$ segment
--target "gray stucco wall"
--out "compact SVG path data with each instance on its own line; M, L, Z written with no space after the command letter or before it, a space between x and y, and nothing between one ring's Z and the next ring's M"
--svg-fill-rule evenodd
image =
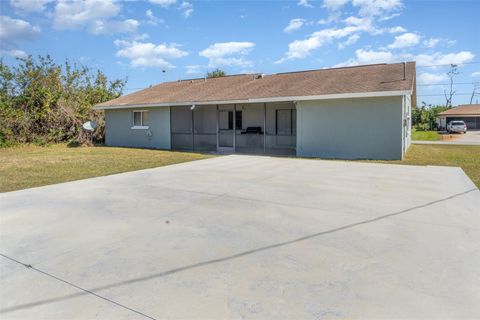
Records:
M403 120L403 112L404 106L403 97L385 97L327 100L303 101L297 103L297 156L352 159L401 159L403 155Z
M149 114L149 129L132 129L132 111L141 109L125 109L105 110L105 118L106 126L105 141L106 145L111 146L138 147L165 149L171 149L170 145L171 141L170 136L170 107L158 107L154 108L145 108L140 110L148 110Z

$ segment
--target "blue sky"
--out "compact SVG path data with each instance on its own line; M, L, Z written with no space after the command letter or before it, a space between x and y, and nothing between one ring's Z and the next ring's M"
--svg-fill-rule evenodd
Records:
M456 77L454 104L468 103L473 87L472 82L480 82L480 43L478 33L480 1L413 1L391 0L330 0L320 1L306 0L284 1L206 1L160 0L138 1L89 0L83 1L27 0L0 0L0 54L7 64L15 64L17 56L50 54L59 62L66 59L102 69L111 78L128 78L126 93L164 81L201 77L208 71L218 67L230 74L257 72L269 73L375 63L415 60L418 65L417 73L419 101L430 103L442 103L449 64L458 64L461 74Z

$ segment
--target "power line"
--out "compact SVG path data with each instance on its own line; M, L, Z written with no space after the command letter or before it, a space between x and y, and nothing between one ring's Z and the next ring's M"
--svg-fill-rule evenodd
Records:
M416 68L424 68L435 67L448 66L455 65L459 66L463 65L480 64L480 61L474 61L472 62L468 62L458 63L440 64L432 65L416 66Z
M451 85L446 83L444 84L417 84L417 86L444 86L449 85L447 86ZM472 85L475 83L471 82L462 82L458 83L453 83L453 85Z
M454 93L454 96L471 96L471 93ZM442 94L423 94L421 95L416 95L419 96L442 96L442 97L446 95Z

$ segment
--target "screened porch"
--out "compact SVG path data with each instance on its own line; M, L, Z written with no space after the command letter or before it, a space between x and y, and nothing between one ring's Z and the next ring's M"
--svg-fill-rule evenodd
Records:
M181 106L170 107L171 131L171 146L173 150L208 152L229 153L292 155L296 155L296 110L293 102L241 104Z

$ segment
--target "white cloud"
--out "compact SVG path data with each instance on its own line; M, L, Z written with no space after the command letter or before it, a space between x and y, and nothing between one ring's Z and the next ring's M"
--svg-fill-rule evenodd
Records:
M118 15L121 9L119 3L113 0L99 0L71 1L61 0L56 4L53 19L53 27L58 30L72 29L70 30L85 28L94 35L120 33L132 33L136 32L139 22L133 19L118 20L112 19Z
M357 15L351 16L343 19L344 27L328 28L315 32L305 39L296 40L290 43L287 52L283 58L279 59L276 63L281 63L287 60L304 58L310 55L312 51L317 49L336 40L348 39L338 44L338 48L343 48L354 43L359 40L361 33L367 33L373 35L378 35L386 32L395 33L407 31L400 26L391 28L381 28L376 25L376 21L397 14L403 7L401 0L325 0L323 5L330 13L327 19L322 19L317 22L320 24L328 24L334 22L339 22L342 15L341 8L349 3L358 10ZM395 46L405 45L406 39L401 38L397 41L403 41L404 43L396 43Z
M430 38L423 41L423 45L428 48L433 48L439 46L437 45L441 45L445 47L449 47L453 46L456 42L457 41L446 38Z
M0 56L8 56L16 58L25 58L28 56L27 53L22 50L16 49L4 50L0 49Z
M348 41L343 42L338 45L339 49L342 49L346 47L354 44L359 40L360 36L357 34L355 34L351 36L346 40Z
M18 58L23 58L27 56L27 53L25 51L18 49L18 42L31 40L38 36L40 32L40 27L32 26L29 22L19 19L14 19L8 16L0 16L0 56L8 56Z
M131 67L152 67L171 68L175 67L167 60L178 59L187 55L188 53L180 49L180 45L174 43L168 44L163 43L157 45L152 43L148 43L133 41L117 40L113 43L120 49L116 52L116 56L129 59Z
M348 66L379 63L391 63L405 61L409 60L416 61L418 66L446 65L451 64L457 64L459 65L472 61L476 56L470 52L466 51L455 53L444 54L440 53L414 55L409 53L405 53L395 54L390 51L384 49L376 51L377 50L370 50L360 49L355 51L355 58L349 59L336 65L336 67L343 66Z
M98 20L102 20L116 16L117 16L120 10L120 6L112 0L89 0L73 2L63 0L59 1L55 7L53 22L54 28L59 30L68 29L79 29Z
M324 0L324 2L323 7L324 7L330 10L337 10L344 6L344 5L350 1L351 0Z
M165 8L170 6L176 3L178 1L176 0L149 0L150 3L156 4L161 6Z
M335 65L334 67L339 67L361 65L367 64L384 63L390 63L395 62L397 58L395 56L392 52L386 50L382 50L378 51L372 50L359 49L355 51L355 58L350 59L346 61Z
M334 11L329 14L328 18L324 19L320 19L318 22L318 24L322 25L326 25L329 24L333 22L337 22L340 18L341 17L341 13L337 11Z
M441 39L439 38L431 38L423 41L423 45L428 48L434 48L439 43Z
M374 24L374 20L370 17L362 17L348 16L344 21L346 25L355 26L357 27L358 31L363 31L375 35L381 34L385 32L385 29L377 28Z
M447 80L449 78L444 74L432 73L426 72L422 72L417 76L417 80L419 84L429 85L434 84L438 84L443 82Z
M48 3L50 3L54 1L52 0L10 0L10 4L13 9L18 13L40 12L44 11Z
M164 22L164 20L159 18L154 15L152 10L148 9L147 11L146 9L145 15L147 16L147 20L146 23L150 25L157 25L161 23L163 24Z
M285 29L284 28L284 32L290 33L299 29L306 23L305 19L291 19L289 23Z
M349 16L343 21L348 25L360 25L365 24L366 21L370 22L370 20L363 18L361 18L353 16Z
M206 68L205 66L199 65L187 65L186 68L186 74L200 74L204 72Z
M471 75L471 77L480 77L480 71L476 72L473 72Z
M398 16L400 16L401 13L400 12L396 12L394 13L393 13L389 15L384 15L379 17L378 20L381 21L387 21L392 19Z
M208 59L209 59L208 65L209 67L228 66L252 67L252 62L245 59L245 56L248 55L255 45L254 43L250 42L226 42L224 43L216 43L210 46L206 49L200 52L199 55Z
M462 52L454 53L443 54L438 52L431 54L420 54L414 57L417 62L418 66L441 65L455 64L459 65L470 62L475 58L475 55L469 51L460 51Z
M393 54L389 51L382 51L368 50L360 49L355 52L357 60L359 64L363 64L386 63L390 63L395 61L395 58Z
M450 47L456 44L456 40L447 39L445 43L446 46L449 47Z
M413 46L419 43L421 37L418 35L414 33L405 33L399 36L396 36L394 41L392 44L388 45L389 48L394 49L404 48Z
M312 51L332 42L332 41L352 36L354 34L360 31L365 31L368 26L346 26L346 27L338 29L329 28L318 31L312 34L307 38L303 40L295 40L289 44L289 48L284 58L276 61L275 63L282 63L285 61L293 59L301 59L306 57L310 55Z
M362 16L384 16L388 13L394 12L402 9L403 5L401 0L352 0L353 7L359 7L359 14Z
M128 19L123 21L112 21L106 20L108 21L97 20L91 23L89 27L90 32L95 35L101 35L117 33L132 33L136 31L139 25L139 21L132 19Z
M9 50L8 55L18 54L17 46L17 42L22 41L31 40L38 36L40 32L40 28L36 26L32 26L29 22L19 19L14 19L8 16L0 16L0 40L1 46L3 50Z
M298 6L302 6L306 8L313 8L313 4L312 6L309 2L309 0L299 0L297 4Z
M404 33L408 30L400 26L395 26L397 27L392 27L388 29L388 32L391 33Z
M193 12L194 11L193 6L190 2L183 1L179 8L180 11L182 11L182 15L186 18L190 17Z

